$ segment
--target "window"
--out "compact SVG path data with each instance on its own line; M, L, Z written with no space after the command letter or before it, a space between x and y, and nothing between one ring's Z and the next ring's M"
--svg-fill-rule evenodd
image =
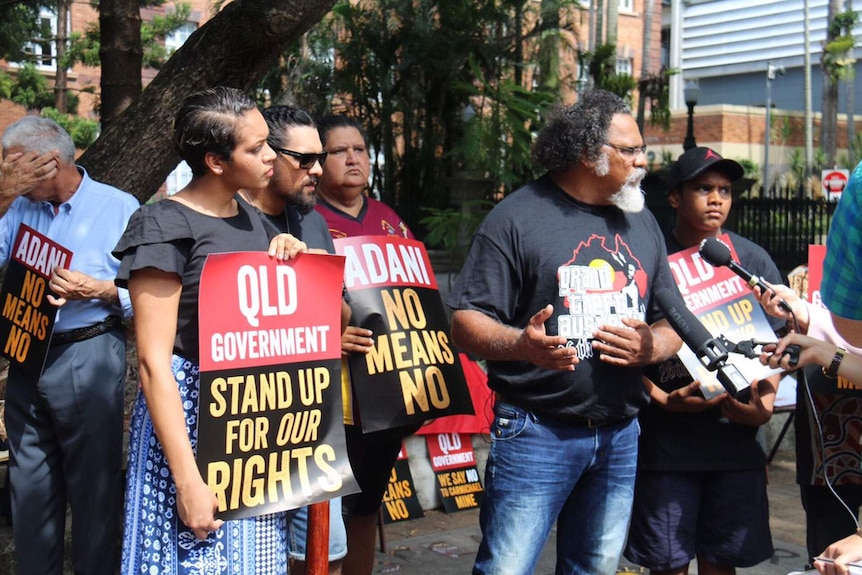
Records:
M197 28L196 24L192 22L185 22L179 27L168 34L165 38L165 46L168 57L181 46L184 44L189 37Z
M624 12L634 12L634 0L619 0L618 7L619 11Z
M47 7L41 7L38 22L38 36L26 44L24 50L32 60L38 70L51 71L56 70L56 47L54 43L54 39L57 35L58 23L58 16L53 10Z
M632 76L633 70L633 64L632 59L628 58L619 58L619 56L616 60L616 74L624 74Z

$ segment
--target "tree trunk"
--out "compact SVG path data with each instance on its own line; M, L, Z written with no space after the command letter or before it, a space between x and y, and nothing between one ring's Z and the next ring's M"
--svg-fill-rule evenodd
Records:
M172 145L172 125L173 117L183 99L194 92L218 85L223 85L245 90L252 88L276 62L290 43L295 41L330 10L336 0L237 0L227 5L213 18L195 32L181 48L174 53L151 84L117 117L105 128L102 134L78 161L88 169L92 178L117 186L145 202L156 192L180 160Z
M655 0L644 0L644 8L645 12L643 20L644 27L643 32L642 59L641 63L640 80L644 79L650 74L651 56L652 30L652 25L655 11L654 6ZM642 134L644 133L646 100L642 89L639 89L638 99L637 122L639 128Z
M606 0L595 0L596 6L595 15L596 13L595 26L595 44L593 47L593 51L597 45L598 46L605 43L604 23L606 4Z
M541 75L541 85L544 90L558 94L561 88L560 71L560 37L559 33L560 23L560 9L559 0L541 0L541 18L543 27L546 31L540 45L539 59Z
M607 20L606 43L616 45L617 43L618 24L619 6L619 0L609 0L607 4Z
M101 105L100 114L103 131L141 94L142 86L141 74L143 50L141 40L140 0L101 0L99 6L101 81Z
M54 91L55 97L55 108L62 113L68 113L67 94L68 81L67 70L64 62L68 44L69 14L69 10L70 4L68 0L59 0L57 4L58 10L56 45L56 67Z
M838 83L832 76L827 68L821 64L821 69L823 76L822 114L820 144L826 155L827 167L832 167L835 162L837 126L838 92ZM830 0L827 18L827 34L824 45L835 40L836 34L830 32L831 24L835 18L842 10L842 0Z

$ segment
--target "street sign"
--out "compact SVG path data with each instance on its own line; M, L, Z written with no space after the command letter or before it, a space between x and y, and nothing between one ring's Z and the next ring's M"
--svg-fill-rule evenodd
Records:
M822 190L827 200L832 201L838 201L847 183L850 173L848 169L833 169L829 170L822 170L821 177Z

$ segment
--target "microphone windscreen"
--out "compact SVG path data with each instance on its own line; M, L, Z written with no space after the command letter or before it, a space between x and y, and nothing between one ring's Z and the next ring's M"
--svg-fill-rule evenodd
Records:
M715 267L726 266L730 265L732 260L729 246L717 238L711 237L703 240L700 245L699 252L702 258Z
M688 309L680 296L667 288L659 288L654 295L656 303L671 326L688 346L697 353L706 344L712 339L711 334Z

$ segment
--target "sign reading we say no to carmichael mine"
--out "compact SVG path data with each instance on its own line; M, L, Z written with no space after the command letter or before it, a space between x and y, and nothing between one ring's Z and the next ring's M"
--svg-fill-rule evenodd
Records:
M346 454L341 398L341 316L343 257L310 253L282 263L260 251L209 255L202 271L199 305L201 377L198 430L197 461L201 474L219 501L218 516L227 519L255 516L295 508L358 491Z
M15 240L0 296L2 303L2 316L0 320L0 342L2 355L18 365L30 375L36 378L40 377L49 346L55 320L57 308L47 301L48 283L54 267L68 268L72 258L72 252L26 225L22 224Z
M351 297L352 324L371 330L374 346L368 354L349 354L350 379L356 396L363 431L367 432L408 425L451 414L473 414L472 403L458 356L450 340L448 322L424 245L420 242L393 236L359 236L334 240L336 251L345 256L344 283Z

